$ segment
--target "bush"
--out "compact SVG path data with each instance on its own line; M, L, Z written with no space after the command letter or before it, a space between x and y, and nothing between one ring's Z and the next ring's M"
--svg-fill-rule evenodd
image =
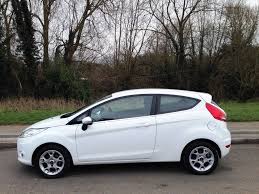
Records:
M80 80L80 74L70 67L65 65L61 63L62 64L52 65L45 73L45 78L40 84L39 91L39 95L40 97L44 97L53 98L51 97L65 98L66 100L73 99L84 101L88 101L89 97L89 86L88 81L84 80Z

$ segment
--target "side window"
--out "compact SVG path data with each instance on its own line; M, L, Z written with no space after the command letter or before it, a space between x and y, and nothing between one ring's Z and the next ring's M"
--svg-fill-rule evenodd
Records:
M167 95L163 96L163 94L160 99L159 111L158 111L160 114L165 113L175 112L178 111L190 109L197 105L200 101L197 99L190 98L181 96L171 96Z
M88 114L88 111L85 112L77 117L78 118L75 118L74 122L78 124L82 122L83 119L88 116L89 112Z
M82 123L82 119L88 116L89 112L88 114L88 111L85 112L75 118L66 124L68 125L81 124Z
M135 117L146 116L150 115L151 112L152 102L153 97L148 95L145 95L141 96L133 96L121 98L105 103L96 107L91 110L90 117L95 121L111 120Z

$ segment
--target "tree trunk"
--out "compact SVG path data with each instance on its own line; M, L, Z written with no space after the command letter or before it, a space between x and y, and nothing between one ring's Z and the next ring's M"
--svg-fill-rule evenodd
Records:
M43 53L44 51L43 57L43 61L44 69L45 71L48 67L49 61L49 16L50 12L49 7L49 1L45 0L43 0L43 13L44 17L43 34Z

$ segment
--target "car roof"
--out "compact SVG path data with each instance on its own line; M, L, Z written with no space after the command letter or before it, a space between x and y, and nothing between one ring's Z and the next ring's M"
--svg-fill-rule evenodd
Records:
M155 94L170 95L174 95L183 96L200 99L204 99L201 97L202 95L204 96L206 95L211 96L210 94L198 92L192 91L183 90L171 89L165 89L155 88L151 88L149 89L136 89L128 90L117 92L112 94L112 97L121 97L131 95L151 94Z

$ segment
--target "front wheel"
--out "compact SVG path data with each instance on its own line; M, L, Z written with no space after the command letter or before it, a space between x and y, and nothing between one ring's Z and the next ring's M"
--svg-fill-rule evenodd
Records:
M42 175L47 178L57 178L63 176L66 171L70 168L71 162L70 156L67 150L60 146L56 145L47 145L40 149L36 155L35 160L34 162L35 166Z
M205 175L210 173L214 171L216 168L218 164L218 160L219 158L217 150L214 146L207 142L194 142L194 143L188 146L184 151L182 160L186 168L193 173L199 175Z

